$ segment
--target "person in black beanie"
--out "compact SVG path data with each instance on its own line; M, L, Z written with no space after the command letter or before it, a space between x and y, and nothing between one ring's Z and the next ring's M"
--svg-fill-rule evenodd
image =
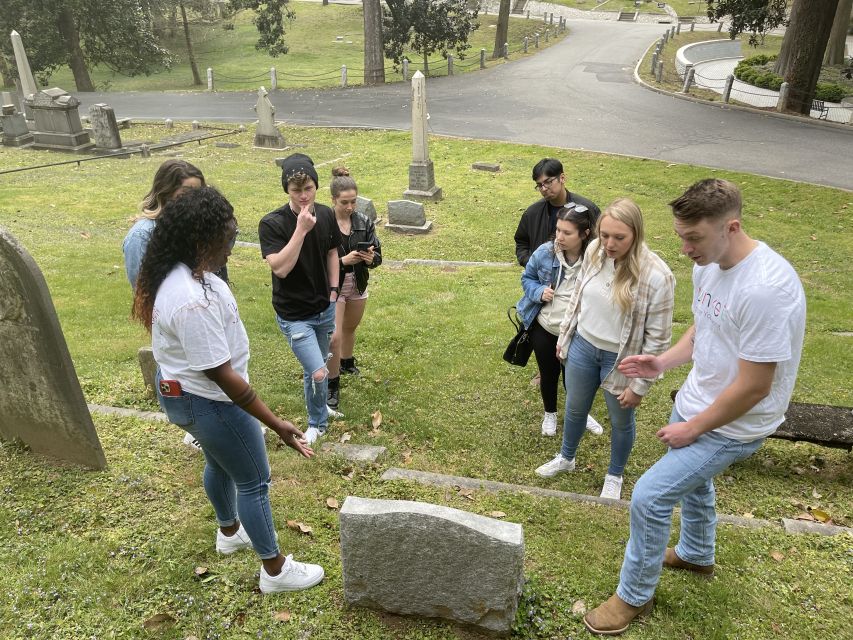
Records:
M326 366L335 325L335 305L339 292L339 276L337 248L342 239L331 208L315 202L318 185L318 176L312 160L304 154L293 154L285 159L282 165L282 187L289 197L288 203L263 217L259 224L259 236L262 255L272 270L272 302L280 329L303 368L304 393L308 416L308 426L304 437L310 445L325 434L328 427L329 409L326 403L328 388L328 370Z

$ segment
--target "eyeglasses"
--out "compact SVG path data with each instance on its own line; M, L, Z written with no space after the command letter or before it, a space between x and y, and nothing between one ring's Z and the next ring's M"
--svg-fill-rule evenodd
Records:
M558 176L554 176L546 179L541 182L536 182L534 186L534 191L540 191L549 187L553 181L558 179Z

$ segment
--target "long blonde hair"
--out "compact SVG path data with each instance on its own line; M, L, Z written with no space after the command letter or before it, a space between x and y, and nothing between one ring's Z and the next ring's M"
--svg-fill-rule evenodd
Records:
M591 264L600 267L606 257L606 253L600 241L600 228L603 218L609 217L628 226L632 230L634 237L631 247L625 257L615 265L615 274L611 292L614 300L624 313L630 313L633 302L632 288L638 283L640 272L640 259L645 247L643 218L641 210L637 204L628 198L619 198L606 207L599 218L596 227L596 233L599 237L593 242L589 250Z

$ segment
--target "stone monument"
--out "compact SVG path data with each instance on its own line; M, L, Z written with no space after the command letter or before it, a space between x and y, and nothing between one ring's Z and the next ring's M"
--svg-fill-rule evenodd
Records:
M28 103L38 91L38 87L33 76L23 44L20 34L14 30L10 34L19 77L21 85L21 101L24 105L25 116L27 120L33 120L33 116L30 111Z
M423 234L428 233L432 227L432 221L427 221L425 217L425 211L423 203L406 200L388 201L388 222L384 225L385 229L400 233Z
M96 146L100 149L106 149L113 150L122 148L122 143L118 124L113 109L109 105L102 103L98 103L91 106L89 110L91 124Z
M373 222L376 223L377 219L377 213L374 205L372 199L367 198L359 195L357 196L356 211L367 217Z
M348 604L379 609L399 614L439 617L478 627L494 634L509 635L513 624L523 581L524 539L521 525L445 507L420 502L370 499L348 496L342 505L339 515L344 596Z
M79 152L86 151L94 147L87 132L83 129L78 110L80 103L78 99L58 87L37 92L34 96L31 105L35 123L33 148Z
M23 114L18 113L14 104L8 104L4 102L2 109L2 115L0 115L0 124L3 133L2 142L4 146L18 147L28 145L33 142L33 136L30 132Z
M20 439L36 452L98 469L106 468L106 460L84 397L46 284L39 268L27 251L6 231L0 228L0 362L0 438L7 440Z
M426 105L425 78L422 72L417 71L412 78L412 135L413 157L412 162L409 167L409 188L402 194L409 199L438 201L442 196L442 189L435 184L434 169L433 163L429 157L427 123L428 115Z
M258 147L276 149L283 149L287 146L285 140L281 133L275 125L274 116L275 108L268 97L268 93L264 87L260 87L258 91L258 99L254 109L258 117L258 122L254 139L254 146Z

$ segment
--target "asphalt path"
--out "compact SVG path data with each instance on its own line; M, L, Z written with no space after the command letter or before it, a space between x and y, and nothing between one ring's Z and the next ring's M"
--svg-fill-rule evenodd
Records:
M427 97L431 131L439 134L600 151L726 169L853 189L853 130L702 104L657 93L634 82L633 69L647 47L662 33L662 25L583 20L569 20L570 36L536 55L474 73L427 80ZM276 107L276 118L294 124L410 129L410 88L405 82L381 86L323 90L281 90L269 95ZM110 103L119 117L241 122L253 121L256 93L77 93L85 108L96 102Z

